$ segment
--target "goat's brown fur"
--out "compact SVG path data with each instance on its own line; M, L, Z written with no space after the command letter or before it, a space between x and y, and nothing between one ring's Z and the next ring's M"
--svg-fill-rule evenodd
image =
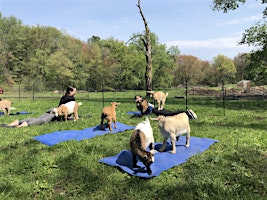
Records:
M68 114L69 116L68 111L68 109L64 104L58 107L58 115L60 116L64 116L65 121L69 120L68 119ZM80 107L76 104L74 108L74 112L73 114L74 120L75 122L78 118L78 107Z
M146 92L150 94L150 97L153 97L154 102L154 106L156 106L156 101L158 105L158 110L160 110L164 109L165 104L167 96L168 96L168 93L167 92L165 93L161 91L156 92L152 91L148 91Z
M101 117L100 129L104 130L104 125L103 127L104 119L108 120L107 121L108 127L110 132L112 131L112 127L111 125L113 120L114 124L114 128L116 129L117 128L116 125L116 109L117 105L119 105L122 103L112 102L111 101L111 106L107 106L103 108L102 112Z
M55 108L57 112L56 116L64 116L65 121L69 120L68 119L68 116L71 114L73 114L74 119L74 121L78 120L79 116L78 118L78 109L80 105L83 105L81 104L83 103L79 102L80 103L74 102L74 104L71 104L75 106L73 107L71 105L71 112L69 109L67 105L63 104L56 108ZM73 113L72 112L72 107L73 109ZM71 103L73 102L68 102Z
M9 115L10 113L10 108L12 104L12 102L8 100L1 100L0 103L0 107L4 114L5 115Z
M130 146L132 154L133 164L133 168L137 167L137 160L136 156L139 156L140 159L146 167L147 169L147 173L150 174L152 173L150 166L154 161L154 156L151 152L147 151L146 150L146 137L144 133L138 129L136 130L134 130L131 136L130 141Z
M147 111L148 107L148 102L145 98L143 101L139 102L136 103L137 110L138 109L141 113L142 115Z

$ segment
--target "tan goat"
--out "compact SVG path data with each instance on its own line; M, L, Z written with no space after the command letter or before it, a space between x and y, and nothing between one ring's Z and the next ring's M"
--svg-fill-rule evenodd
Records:
M158 126L162 135L164 138L163 144L159 151L161 152L165 150L166 145L168 138L171 138L172 148L171 154L175 154L176 152L176 148L175 141L179 141L179 136L183 134L186 134L186 147L189 147L190 143L190 129L189 118L187 114L185 113L181 113L173 116L166 116L168 117L163 116L159 116L159 117L155 119L158 120ZM151 120L155 120L154 118Z
M12 103L11 101L7 100L1 100L0 103L0 109L3 111L4 115L9 115L10 114L10 110Z
M102 112L101 117L100 129L104 130L105 128L103 126L104 119L106 119L108 124L108 126L110 133L112 130L112 126L111 128L112 121L114 122L114 126L115 130L117 128L116 125L116 109L117 105L121 104L122 103L112 102L111 101L111 106L107 106L103 108Z
M66 122L68 120L68 116L72 114L73 114L74 118L74 121L78 120L79 116L78 118L78 109L81 104L82 106L82 103L80 102L78 103L74 101L71 101L65 104L62 104L58 107L53 109L52 111L54 112L56 117L60 116L64 116Z
M156 92L152 91L148 91L146 92L150 94L150 97L153 97L154 101L154 107L157 101L158 106L158 110L162 110L164 108L167 96L168 96L168 93L167 92L165 93L161 91Z

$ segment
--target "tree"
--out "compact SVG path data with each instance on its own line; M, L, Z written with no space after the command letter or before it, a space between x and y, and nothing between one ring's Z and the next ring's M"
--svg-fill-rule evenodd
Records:
M235 66L237 71L236 76L236 81L239 81L245 79L246 76L245 73L247 58L247 54L237 54L239 55L235 56L234 61Z
M216 70L216 75L218 83L220 82L222 85L223 86L227 83L232 81L235 76L236 72L236 69L233 60L223 55L219 55L213 59L213 66Z
M23 47L22 43L20 41L22 36L25 36L22 32L21 26L22 22L14 17L10 17L8 18L2 17L2 15L0 12L0 70L2 77L1 79L10 86L14 84L15 82L13 78L18 78L20 70L21 62L21 56L24 48Z
M145 75L146 83L146 91L150 91L153 89L152 86L152 62L151 47L150 30L148 26L148 24L143 14L140 3L140 0L138 0L138 2L137 6L139 9L139 11L143 20L145 27L145 37L142 37L142 40L145 48L146 66L146 71ZM148 93L147 94L148 96Z
M175 74L176 84L192 83L193 84L199 81L200 77L202 76L201 73L201 62L197 57L189 55L180 55L176 64L177 64L178 67Z
M267 70L266 71L267 61L267 23L266 19L267 15L267 6L263 12L263 17L262 22L260 21L254 26L253 26L244 31L241 41L238 43L243 44L252 45L258 48L256 50L251 52L251 56L249 57L250 61L247 61L251 64L245 68L248 73L247 76L257 84L267 84L266 78ZM218 11L223 10L226 14L230 10L234 10L238 8L242 4L243 4L248 0L213 0L213 9ZM260 0L261 4L267 4L267 0Z
M246 30L240 43L242 44L255 45L263 47L266 46L267 39L266 34L267 36L266 27L266 22L267 10L267 6L263 12L263 22L262 24L258 23L256 26L252 26L252 27ZM226 13L230 10L234 10L238 8L241 5L239 4L243 4L248 0L214 0L213 5L213 10L219 10L217 11L223 10L224 13ZM261 0L261 4L267 4L267 1L265 0Z
M246 69L245 67L246 78L252 80L255 84L260 85L266 85L267 83L267 78L266 80L267 74L267 49L263 49L265 50L255 52L249 55L249 60L248 58Z

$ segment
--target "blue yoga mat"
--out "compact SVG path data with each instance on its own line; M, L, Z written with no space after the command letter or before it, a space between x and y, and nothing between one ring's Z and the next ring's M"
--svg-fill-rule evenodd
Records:
M23 111L19 111L21 112L11 113L9 114L12 115L16 115L25 114L29 114L31 112ZM3 115L5 114L2 112L0 112L0 116Z
M86 128L82 130L68 130L58 131L38 136L35 136L33 139L38 141L49 146L52 146L65 141L74 140L79 141L92 138L98 136L106 134L112 134L125 131L130 130L135 128L135 126L131 126L118 122L115 124L117 125L117 129L114 128L114 123L112 123L112 126L113 130L111 133L107 127L105 130L100 130L100 125L95 126L90 128Z
M151 165L152 174L150 176L146 171L146 169L142 162L138 160L137 165L140 167L136 168L133 168L132 161L132 155L130 150L124 150L114 156L103 158L98 161L108 165L115 166L120 168L124 171L131 175L143 178L150 178L155 177L160 175L160 173L173 167L181 164L186 162L189 158L206 150L217 141L212 139L195 137L191 136L190 141L190 147L188 148L185 147L185 136L181 136L179 140L176 143L176 154L168 153L172 148L171 143L167 143L165 152L156 152L154 155L154 161ZM163 143L155 143L155 149L158 151Z
M142 113L139 111L130 111L126 113L129 115L140 115Z

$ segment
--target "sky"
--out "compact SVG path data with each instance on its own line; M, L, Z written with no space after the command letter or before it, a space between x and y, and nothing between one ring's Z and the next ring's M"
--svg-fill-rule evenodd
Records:
M264 7L259 0L247 0L246 3L236 10L225 13L212 10L212 0L141 0L141 7L151 32L155 33L158 38L160 43L170 46L178 46L182 55L192 55L206 61L212 61L214 57L222 54L232 59L240 53L246 53L256 48L238 44L245 30L254 25L262 19L262 14ZM8 17L13 16L22 21L23 25L34 26L49 26L57 28L63 32L81 40L86 41L93 36L98 36L102 39L107 39L111 37L120 41L127 42L134 33L142 33L145 29L137 4L138 0L0 0L0 11L3 17Z

